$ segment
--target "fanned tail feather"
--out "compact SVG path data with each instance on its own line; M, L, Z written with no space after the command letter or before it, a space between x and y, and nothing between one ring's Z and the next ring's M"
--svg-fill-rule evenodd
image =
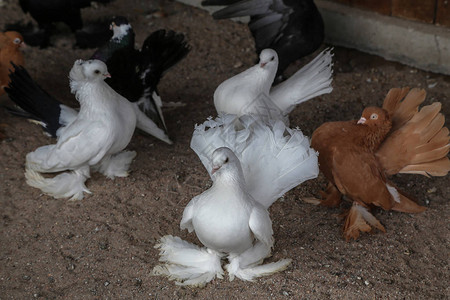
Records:
M355 239L359 238L360 232L369 232L372 230L372 226L378 229L383 232L387 232L384 227L365 207L355 202L354 202L347 214L344 225L343 230L346 241L348 241L352 238Z
M178 285L203 286L210 281L217 277L222 279L224 273L221 264L222 254L205 248L201 248L178 237L168 235L161 238L160 243L154 246L160 251L160 261L165 263L162 265L155 266L153 270L153 275L162 275L166 276L171 280L176 280Z
M196 126L191 142L191 147L200 158L207 171L211 172L210 158L213 151L220 147L228 147L235 153L240 160L249 192L255 199L267 208L280 197L291 189L307 180L317 177L319 171L318 166L318 155L310 146L309 139L298 129L291 129L285 126L283 121L269 120L267 124L248 115L238 118L234 115L223 115L213 120L209 119L201 125Z
M142 70L141 77L146 88L143 97L139 101L139 105L146 114L167 132L167 130L162 112L162 103L157 92L157 86L164 73L187 55L190 50L190 48L185 39L184 35L170 30L168 31L162 29L154 32L149 36L145 40L141 51L142 61L140 68Z
M412 118L418 111L419 106L423 103L426 97L426 93L425 90L415 88L410 90L407 86L404 88L394 88L389 91L383 103L383 108L388 111L393 125L391 130L394 131L402 126Z
M378 159L388 175L399 173L410 173L437 176L445 176L450 170L450 161L447 156L450 148L450 141L449 130L444 126L445 122L445 118L441 112L441 105L438 101L432 104L425 106L398 129L392 132L377 151L376 155ZM397 154L398 148L402 151L401 155ZM412 93L412 90L407 97Z
M317 57L298 71L288 79L272 88L270 92L270 97L279 108L286 114L292 111L296 105L311 99L320 95L330 93L333 89L331 85L332 81L333 66L332 61L333 54L331 53L332 49L326 49L320 53Z
M142 70L146 70L150 67L151 71L144 74L147 85L155 88L164 72L168 70L186 56L190 52L190 47L185 40L185 36L181 33L177 33L171 30L167 31L163 29L151 33L151 35L147 37L143 44L142 51L142 55L144 59L142 67Z

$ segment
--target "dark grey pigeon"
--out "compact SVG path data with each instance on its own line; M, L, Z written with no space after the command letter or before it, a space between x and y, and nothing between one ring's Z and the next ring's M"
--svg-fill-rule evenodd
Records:
M250 16L250 21L248 25L255 40L255 46L258 54L264 49L269 48L273 49L277 52L279 59L279 64L277 75L281 75L290 63L315 51L322 44L324 37L324 26L322 18L313 0L204 0L201 5L226 5L228 6L212 14L215 19L221 19L246 16Z

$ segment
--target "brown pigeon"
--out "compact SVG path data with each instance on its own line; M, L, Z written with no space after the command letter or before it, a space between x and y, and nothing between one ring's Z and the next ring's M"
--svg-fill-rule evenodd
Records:
M371 207L376 206L389 210L411 213L423 212L425 207L419 205L387 179L389 175L400 173L411 173L429 176L445 176L450 170L450 161L447 156L450 146L449 130L444 126L445 118L441 112L441 104L436 102L418 109L420 104L425 100L426 94L424 90L404 88L398 88L389 90L382 107L367 107L359 120L324 123L312 135L311 146L319 152L319 165L322 172L329 181L326 191L320 192L323 198L322 205L329 206L336 206L340 204L343 195L354 204L345 215L344 236L347 241L359 237L360 232L368 232L372 230L372 226L384 232L386 228L368 211Z
M20 33L13 31L8 31L6 32L0 32L0 96L5 93L4 87L8 86L9 80L9 73L13 68L11 62L17 65L24 65L24 58L22 53L19 49L25 46L22 35Z

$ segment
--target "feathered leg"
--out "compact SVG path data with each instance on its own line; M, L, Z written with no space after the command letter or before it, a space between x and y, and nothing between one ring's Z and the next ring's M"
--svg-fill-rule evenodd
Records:
M329 207L335 207L339 206L342 201L342 195L333 183L329 182L325 191L320 191L320 193L323 199L325 199L320 202L320 206L321 205Z
M71 197L70 200L83 200L83 192L91 193L84 184L86 180L90 177L89 170L89 166L85 166L73 171L60 174L52 178L44 178L39 172L32 170L27 164L25 174L27 184L41 190L45 193L56 198L64 198Z
M230 263L225 267L229 274L230 281L232 281L235 276L243 280L253 281L255 278L272 274L286 269L291 262L291 259L283 259L277 262L261 265L264 259L269 256L271 251L270 246L265 244L258 240L253 247L238 255L234 254L230 254L228 258Z
M369 232L372 230L372 226L386 233L384 226L367 210L367 208L355 202L347 213L343 229L345 239L348 241L352 238L356 240L359 236L360 232Z
M222 279L224 274L221 265L222 254L213 250L199 247L195 245L185 241L178 237L168 235L161 238L160 243L154 246L160 250L160 261L166 264L155 266L153 270L153 275L162 275L166 276L171 280L177 280L176 284L181 285L197 286L201 287L216 277Z
M114 179L114 177L126 177L129 175L128 172L129 167L132 161L136 156L136 151L123 151L119 153L111 156L107 156L102 159L98 164L93 167L93 170L99 172L103 174L110 179Z

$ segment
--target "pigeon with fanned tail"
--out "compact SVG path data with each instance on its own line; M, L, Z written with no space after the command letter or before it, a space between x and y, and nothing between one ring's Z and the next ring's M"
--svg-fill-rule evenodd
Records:
M330 93L332 90L331 84L332 80L332 57L331 50L325 50L309 63L285 81L273 87L272 86L275 77L278 64L278 55L273 49L264 49L260 55L260 60L258 64L228 79L220 84L215 91L214 96L214 104L218 113L233 114L240 116L248 114L257 116L264 119L277 119L282 120L287 124L289 123L288 115L298 104L320 95Z
M248 26L251 31L255 41L255 46L258 54L264 49L269 48L274 49L278 54L280 62L277 72L277 76L282 74L289 64L298 59L314 52L322 44L324 37L324 26L322 18L313 0L242 0L207 0L202 2L202 5L226 5L228 6L212 14L215 19L220 19L247 16L251 17Z
M220 147L228 147L233 151L240 161L248 190L252 197L266 208L291 189L305 181L317 177L319 171L317 153L310 146L309 139L298 129L290 129L281 120L273 120L263 121L250 115L238 117L234 115L222 115L214 119L210 118L201 125L196 126L191 141L191 147L199 157L209 173L212 169L210 158L213 151Z
M272 225L268 211L250 194L239 159L229 148L222 147L215 150L211 156L211 172L213 183L211 188L192 199L186 207L180 225L181 229L186 229L190 232L194 231L205 248L201 248L173 236L164 236L155 247L160 250L160 261L165 263L154 268L153 273L157 275L164 275L182 285L203 286L216 277L223 278L224 272L221 265L221 260L226 257L229 262L225 267L230 279L238 278L251 281L259 277L269 275L286 269L290 263L291 259L283 259L274 263L262 264L263 260L270 255L274 243Z
M388 180L388 176L400 173L419 174L427 176L445 176L450 170L450 161L447 156L450 148L449 130L445 127L445 116L440 112L441 104L437 102L419 109L420 104L425 100L426 94L424 90L404 88L390 90L383 103L383 108L375 107L365 108L359 121L327 122L313 132L311 144L319 153L320 170L329 181L328 189L322 193L324 200L315 203L327 206L336 206L340 204L343 195L353 203L352 208L345 214L344 236L347 240L359 238L360 232L368 232L372 230L372 226L384 232L385 228L369 211L370 207L377 206L383 209L411 213L418 213L427 209L419 205L409 196Z
M190 49L185 40L183 34L172 31L160 30L154 32L147 37L144 42L141 50L135 49L135 34L131 26L125 17L115 17L112 21L110 27L113 31L113 35L109 41L95 52L91 59L98 59L104 61L107 65L112 77L106 81L113 89L130 101L136 103L142 111L167 133L167 130L162 111L162 102L157 90L157 86L161 78L166 71L186 56Z
M44 119L51 119L54 123L48 123L48 130L53 132L57 137L57 144L40 147L26 156L26 173L27 183L56 198L82 199L85 192L90 193L84 183L90 176L90 169L100 172L109 178L128 176L128 169L136 153L132 151L124 151L132 136L136 126L140 123L146 123L148 119L139 109L108 86L103 80L110 76L105 64L98 60L76 60L69 74L71 91L80 103L80 112L60 106L57 110L57 101L49 96L37 86L28 86L40 93L37 99L42 98L49 106L48 112L44 106L30 106L37 109L36 115L42 114ZM12 80L10 84L11 88L5 88L12 99L17 96L25 103L36 99L27 99L28 94L20 95L22 89L12 87L16 81ZM44 178L40 173L54 173L64 172L52 178ZM24 68L17 68L12 77L26 74ZM68 123L63 127L55 128L62 123Z

